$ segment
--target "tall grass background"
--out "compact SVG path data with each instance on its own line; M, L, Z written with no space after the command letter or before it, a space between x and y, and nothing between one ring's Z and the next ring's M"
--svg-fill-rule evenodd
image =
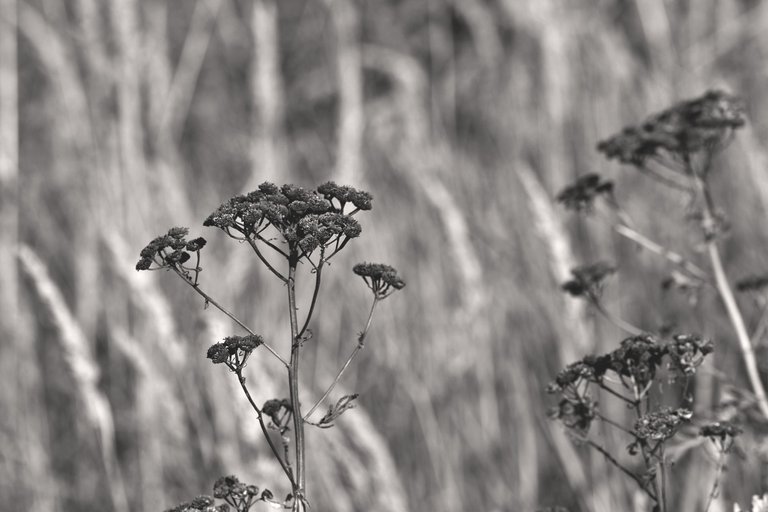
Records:
M690 309L683 298L660 291L665 264L612 235L607 225L571 218L553 203L554 194L577 175L598 171L617 181L618 198L645 232L681 251L696 241L696 229L682 222L686 201L627 169L602 161L594 150L597 140L675 101L717 86L744 95L751 121L720 160L714 185L734 227L723 248L732 278L766 270L768 95L768 3L751 0L528 0L188 0L0 0L0 285L2 341L0 345L0 509L37 511L157 511L205 491L224 473L282 492L277 470L232 376L204 360L206 347L237 329L172 276L132 270L141 246L171 226L182 225L207 238L202 286L285 353L289 336L281 288L244 248L200 224L224 200L266 180L311 186L330 179L372 191L375 211L362 218L364 235L332 264L307 348L306 399L329 384L366 318L365 287L350 277L352 264L366 259L392 263L407 280L407 289L381 306L367 348L342 385L361 394L358 408L346 414L331 431L309 432L309 485L315 511L524 511L551 504L599 512L630 509L636 491L616 470L574 445L546 417L545 386L560 366L587 353L615 346L624 334L558 291L571 266L597 259L618 260L620 271L607 290L608 308L651 330L669 322L717 340L716 364L696 384L702 408L746 384L736 344L720 304L710 295ZM768 441L748 436L746 456L731 461L717 508L768 489ZM677 511L700 510L715 466L693 450L678 459ZM258 401L288 395L282 372L255 356L246 371Z

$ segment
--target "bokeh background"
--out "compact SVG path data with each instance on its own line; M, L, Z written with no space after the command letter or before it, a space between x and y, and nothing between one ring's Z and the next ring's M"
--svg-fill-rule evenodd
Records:
M316 511L524 511L557 504L578 511L632 510L636 490L614 469L571 442L545 415L553 400L543 389L560 367L588 353L615 347L625 334L558 290L572 266L600 259L621 262L606 291L607 308L650 331L669 326L715 338L718 352L696 383L701 410L746 387L733 333L715 296L704 294L695 304L658 286L670 270L663 261L615 236L599 219L575 219L553 201L557 191L580 174L597 171L616 182L618 199L645 233L706 265L697 249L699 231L684 220L686 200L626 168L603 161L594 149L599 140L673 102L718 87L743 95L751 121L719 160L713 187L734 228L722 245L731 278L766 270L768 187L768 3L754 0L186 0L0 0L0 326L0 509L34 511L159 511L209 490L222 473L287 493L233 376L205 360L205 348L237 328L171 274L134 271L139 251L151 238L178 224L208 238L201 285L285 353L289 340L282 288L246 249L201 223L219 203L266 180L311 186L331 179L372 191L375 210L360 217L364 231L328 270L304 365L305 402L329 384L366 318L368 293L350 269L359 260L388 262L398 268L409 286L380 306L366 349L342 384L362 397L333 430L310 432L309 492ZM768 489L767 445L758 425L742 439L743 455L732 458L715 511ZM705 448L691 440L678 450L675 511L701 510L715 468ZM265 356L249 364L248 377L258 401L288 395L283 375ZM623 441L605 432L602 439L622 453ZM759 313L749 301L742 302L751 320Z

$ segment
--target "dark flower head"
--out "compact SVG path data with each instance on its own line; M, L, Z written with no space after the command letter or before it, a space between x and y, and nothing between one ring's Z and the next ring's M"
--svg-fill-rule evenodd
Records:
M746 122L744 102L740 98L718 90L712 90L695 99L679 103L649 118L640 125L626 128L622 132L599 143L597 149L610 159L617 158L621 163L643 166L648 159L669 155L677 158L720 146L734 130L744 126Z
M167 234L155 238L146 246L140 252L140 259L136 266L136 270L149 270L154 262L158 266L155 268L171 268L169 267L181 268L181 265L190 259L190 254L185 251L192 250L198 250L205 245L205 240L201 238L196 239L192 241L188 241L184 238L188 235L188 229L181 227L174 227L169 230ZM190 244L197 249L189 249Z
M281 413L291 410L291 402L287 399L270 399L265 402L262 408L262 413L271 418L277 426L280 422Z
M611 361L608 355L595 356L591 355L585 357L581 360L569 365L558 374L553 382L548 385L547 390L550 393L560 392L572 386L577 386L583 381L596 382L600 382L608 369L609 371Z
M575 398L565 398L561 399L557 406L548 411L548 416L552 419L561 421L567 428L574 429L582 435L587 434L596 415L597 407L597 403L585 397L580 396Z
M199 237L186 243L186 250L194 252L198 251L204 247L207 243L206 239Z
M693 375L696 371L696 368L701 365L705 357L714 350L714 345L712 341L693 334L678 334L673 337L673 341L666 344L666 352L670 360L669 364L669 368L685 376Z
M701 427L699 434L702 437L706 437L714 441L719 440L720 442L724 442L729 438L733 439L742 433L742 429L729 422L725 421L723 422L715 422Z
M741 292L763 292L767 286L768 288L768 275L752 275L737 281L736 286L737 290Z
M573 296L583 296L595 301L601 296L602 292L603 282L607 277L616 272L616 268L607 262L598 262L593 264L573 268L571 271L573 278L562 285L562 289Z
M611 369L620 376L631 378L638 387L643 388L653 380L666 352L666 346L659 344L651 334L644 334L627 338L621 342L621 346L609 354L611 361Z
M383 298L389 295L395 291L400 290L405 287L405 283L398 275L396 270L392 267L388 265L375 263L358 263L353 268L353 272L363 278L368 286L373 292L376 297Z
M232 236L232 232L237 232L246 237L257 239L257 235L270 226L276 230L292 250L298 248L304 256L309 256L315 249L333 244L334 251L339 249L349 239L359 236L361 229L359 224L351 215L355 212L344 213L344 204L351 203L358 209L370 209L370 195L364 192L330 183L321 186L316 190L310 190L291 184L279 186L267 182L260 185L258 189L245 195L232 198L217 208L206 220L204 225L218 227Z
M250 354L254 349L263 344L263 339L260 335L250 334L245 336L233 336L225 337L223 342L217 343L208 348L207 354L207 358L212 360L213 364L218 364L225 363L233 369L241 369Z
M232 475L219 478L215 483L213 488L214 498L225 499L230 496L232 492L240 483L237 477Z
M566 209L572 210L578 212L592 212L595 200L601 195L610 196L613 191L613 183L610 181L603 181L599 174L592 173L581 176L573 183L562 190L556 198L559 203L563 204Z
M690 410L682 408L678 409L664 408L660 410L644 415L635 422L634 429L634 435L641 440L664 441L674 436L682 426L690 421L692 414Z
M190 507L198 509L204 509L214 504L214 500L212 497L203 495L204 496L199 496L195 498L190 502Z

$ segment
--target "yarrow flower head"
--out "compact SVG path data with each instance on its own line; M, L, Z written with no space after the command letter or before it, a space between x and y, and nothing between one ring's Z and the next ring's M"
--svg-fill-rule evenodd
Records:
M670 157L678 159L686 155L690 155L699 151L716 149L726 143L734 130L743 127L746 123L745 106L742 99L719 90L711 90L698 98L678 103L670 108L650 117L640 125L627 127L622 132L599 143L597 149L610 159L614 158L623 163L643 167L649 159L656 159Z
M673 337L673 341L666 344L666 352L670 360L668 368L684 376L688 376L693 375L698 367L702 364L705 357L714 351L714 345L712 341L693 334L678 334Z
M184 265L191 257L190 253L198 253L206 244L206 240L202 237L187 241L188 228L175 227L170 229L166 235L158 236L140 251L140 259L136 265L136 270L154 270L162 268L175 268L187 273Z
M597 409L597 402L590 400L588 397L580 396L574 397L565 397L561 399L557 406L548 411L548 415L551 419L560 420L566 427L574 430L583 436L587 434L596 415Z
M705 437L715 441L725 442L729 438L733 439L742 433L742 429L730 422L725 421L723 422L715 422L704 426L699 430L699 434L701 437Z
M253 350L263 344L263 339L260 335L251 334L246 336L231 336L224 338L224 341L210 346L207 352L207 357L215 364L225 363L234 371L238 370L243 368L247 359Z
M235 196L220 206L205 220L204 225L220 228L232 237L234 232L250 239L259 239L263 231L273 226L292 250L300 251L303 256L308 256L318 248L331 246L334 251L340 250L348 240L359 236L361 232L360 223L353 217L359 210L370 210L372 206L372 197L369 193L346 186L339 186L330 181L313 191L291 184L280 186L265 181L256 190L245 195Z
M594 204L597 198L601 196L612 197L614 187L613 182L603 180L599 174L591 173L580 177L573 183L562 190L556 198L559 203L563 204L565 208L573 211L590 213L594 208Z
M577 297L581 296L593 300L599 299L602 294L603 284L606 278L616 272L616 268L612 265L606 262L599 262L574 268L571 271L573 278L562 285L562 289L571 295Z
M763 292L768 286L768 275L751 275L736 282L736 287L739 292Z
M405 287L405 281L398 276L396 269L388 265L376 263L358 263L353 268L353 272L362 277L368 286L373 292L376 297L382 299Z
M664 441L673 437L679 430L683 426L690 421L693 414L689 409L681 408L677 409L663 408L664 409L644 415L635 422L633 433L637 440L628 447L630 453L635 454L641 441Z

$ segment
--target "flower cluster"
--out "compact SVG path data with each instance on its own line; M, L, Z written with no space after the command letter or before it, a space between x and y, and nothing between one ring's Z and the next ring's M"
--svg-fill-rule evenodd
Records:
M668 368L685 376L693 375L696 371L696 368L701 365L705 357L714 350L714 345L712 341L701 337L697 335L687 334L680 334L674 336L672 341L665 345L666 352L669 358Z
M292 410L290 400L286 399L270 399L265 402L262 407L262 413L272 419L273 423L277 426L281 426L290 414Z
M601 179L601 176L595 173L590 173L580 177L573 183L565 188L558 194L556 198L559 203L563 204L566 209L578 212L584 212L589 213L593 210L595 200L601 196L611 196L613 192L614 186L613 182Z
M669 359L667 367L688 376L694 374L697 367L703 362L703 358L714 350L713 342L692 334L677 334L669 343L659 343L650 333L624 339L618 348L606 354L600 355L590 355L568 366L557 374L556 379L547 386L548 393L555 393L577 388L583 383L601 383L606 372L610 370L622 379L626 378L642 389L652 381L665 356Z
M369 193L345 186L339 186L330 181L314 190L308 190L292 184L287 184L280 187L270 182L264 182L256 190L245 195L235 196L220 206L205 220L204 225L218 227L233 236L232 232L239 233L247 239L258 239L263 231L271 226L279 232L291 250L300 250L306 257L319 247L334 244L336 249L350 239L358 237L361 232L361 226L353 216L357 211L371 209L372 197ZM349 204L351 209L345 212Z
M214 505L214 499L209 496L200 496L193 499L192 501L183 503L172 508L166 510L166 512L229 512L229 505L225 504L217 506Z
M215 498L221 499L233 507L239 512L247 512L256 501L272 501L274 495L270 490L264 489L259 496L260 489L254 485L247 485L239 481L237 477L229 475L218 479L215 483L213 489Z
M741 428L729 422L716 422L703 426L699 431L699 436L708 438L713 441L719 441L723 444L729 438L733 439L742 433Z
M263 343L263 339L260 335L251 334L244 336L227 336L223 341L210 346L207 352L207 358L212 360L214 364L226 363L234 372L243 368L247 359L251 352Z
M162 268L171 268L184 269L183 264L191 258L190 253L198 253L206 244L206 240L201 237L187 241L188 229L181 227L175 227L170 229L166 235L158 236L140 251L140 259L136 265L136 270L152 270Z
M768 285L768 275L752 275L739 280L736 284L737 290L741 292L762 292Z
M388 265L375 263L358 263L353 268L353 272L363 278L367 285L373 292L376 297L382 299L405 287L405 281L398 276L396 269Z
M667 408L644 415L635 422L633 435L639 440L664 441L673 437L682 426L691 420L692 415L692 411L684 408L675 409Z
M610 159L614 158L623 163L643 167L648 159L657 159L666 155L678 158L700 151L714 148L725 142L734 130L744 126L746 122L744 102L739 98L719 90L712 90L695 99L679 103L670 108L650 117L640 125L627 127L622 132L599 143L597 149Z
M586 436L596 415L597 407L598 403L584 396L577 395L570 397L563 397L559 402L557 406L549 410L548 415L551 419L560 420L567 428L575 430L582 436Z
M604 281L607 277L616 272L616 268L607 262L598 262L596 263L573 268L571 272L574 278L562 284L562 289L571 295L577 297L585 297L596 302L601 296Z

